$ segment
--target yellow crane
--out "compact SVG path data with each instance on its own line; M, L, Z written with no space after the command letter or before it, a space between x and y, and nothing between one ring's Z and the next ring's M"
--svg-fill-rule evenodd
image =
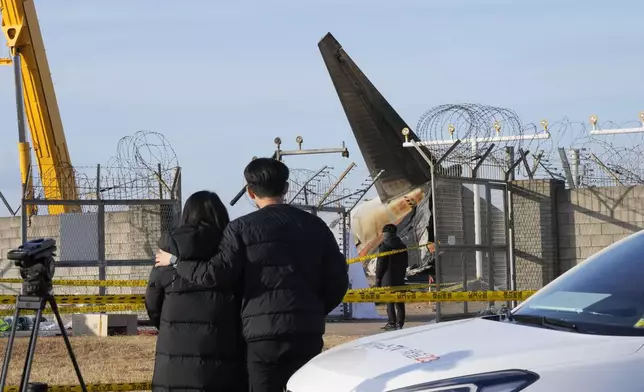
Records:
M24 198L34 198L33 178L31 171L31 155L29 142L27 142L23 113L26 114L45 200L78 200L74 171L69 153L41 32L33 0L0 0L0 13L2 30L10 50L11 58L0 60L0 64L8 65L13 64L17 83L21 82L22 88L16 87L18 114L19 142L19 152L21 180L26 186ZM49 205L49 214L55 214L80 211L79 205ZM28 206L28 210L22 212L32 215L37 212L34 205Z

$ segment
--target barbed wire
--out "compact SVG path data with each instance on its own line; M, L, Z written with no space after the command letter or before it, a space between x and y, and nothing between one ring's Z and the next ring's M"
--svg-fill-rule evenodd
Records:
M303 168L290 168L289 181L289 186L286 199L290 204L299 205L315 206L326 196L325 201L332 201L341 198L350 194L352 190L342 181L332 192L331 190L338 178L332 173L333 167L327 167L314 170ZM250 205L254 205L253 201L247 195L243 196Z
M487 149L489 145L496 142L481 139L509 135L522 137L537 133L537 126L533 124L523 124L517 114L510 109L478 104L466 103L462 104L448 104L435 107L425 112L418 121L416 132L422 140L443 141L447 148L455 139L468 140L477 139L477 149L482 150ZM503 146L512 146L516 148L525 148L532 147L535 143L539 145L543 143L543 140L526 138L522 140L513 140L503 141Z
M39 167L41 173L34 173L34 198L44 198L51 197L52 191L67 195L75 194L78 199L83 200L96 199L99 195L103 199L162 199L168 197L172 188L179 164L177 156L169 141L159 132L139 131L132 135L121 138L118 143L116 155L111 158L106 165L94 166L83 166L67 167L63 166ZM74 187L74 190L64 188Z
M178 158L170 143L163 134L157 132L147 131L138 131L134 135L121 138L117 145L117 154L112 158L108 164L109 167L125 168L129 170L141 173L157 172L160 166L162 171L179 166Z
M592 129L598 130L634 128L643 128L641 123L632 121L621 123L606 121L593 127L590 123L579 121L571 121L565 118L552 125L550 129L553 148L546 151L544 155L550 163L551 168L564 176L563 163L559 154L559 147L564 147L568 160L568 164L574 167L576 150L578 152L579 176L577 186L599 186L632 185L644 184L644 133L618 134L591 134Z
M571 166L571 150L578 150L577 186L603 186L644 184L644 133L609 135L591 134L591 130L634 128L641 128L643 123L631 121L620 124L612 121L606 121L595 126L582 121L572 121L566 118L550 123L542 121L539 125L532 123L523 123L515 112L509 109L476 104L439 105L425 112L418 121L416 132L421 139L435 143L426 147L438 156L444 154L455 140L470 141L477 139L474 151L471 143L463 143L453 150L444 165L460 165L474 167L481 155L494 142L494 148L481 168L485 178L500 179L503 171L509 168L506 147L530 151L531 167L518 166L516 174L520 177L567 179L559 149L563 147L568 160L567 164ZM514 140L488 140L497 136L515 136ZM545 128L551 135L545 139ZM467 175L467 169L462 175Z
M329 167L321 171L297 168L292 170L289 182L289 190L287 194L287 200L293 204L316 205L331 189L337 180L337 177L330 172L334 169ZM332 193L328 195L327 200L340 197L345 188L342 182Z

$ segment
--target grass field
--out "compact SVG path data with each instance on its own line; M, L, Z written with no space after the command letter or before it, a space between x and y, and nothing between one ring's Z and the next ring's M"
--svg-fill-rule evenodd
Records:
M73 348L76 355L84 378L87 383L146 382L151 380L153 367L156 336L127 336L102 338L94 337L81 337L71 338ZM70 359L68 357L62 337L42 337L38 339L35 359L33 365L30 380L34 382L44 382L52 385L73 384L77 382ZM7 383L11 385L19 385L29 338L18 338L15 343ZM356 338L359 336L351 336L325 335L325 348L329 348ZM4 354L7 339L1 339L0 344L0 353Z

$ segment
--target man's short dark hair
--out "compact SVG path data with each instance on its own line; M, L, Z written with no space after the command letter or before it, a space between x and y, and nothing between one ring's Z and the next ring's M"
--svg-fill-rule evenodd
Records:
M261 198L274 197L282 196L285 191L289 176L289 168L282 162L272 158L257 158L249 163L244 170L244 176L250 190L256 195Z
M397 226L393 224L386 224L383 228L383 233L397 234Z

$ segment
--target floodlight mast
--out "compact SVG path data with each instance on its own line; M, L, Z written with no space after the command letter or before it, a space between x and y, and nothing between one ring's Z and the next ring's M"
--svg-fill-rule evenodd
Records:
M346 147L344 142L342 142L342 147L340 148L309 149L302 149L303 138L300 136L296 136L296 142L298 145L298 150L282 150L281 147L282 142L280 137L277 137L273 140L276 145L275 155L275 159L282 161L281 160L283 156L296 155L328 154L339 153L344 157L349 158L349 152Z
M282 141L280 137L273 138L276 145L276 149L271 158L281 161L283 156L296 155L330 154L337 153L341 154L342 157L349 158L349 153L348 149L345 145L344 140L342 143L342 148L310 149L302 149L303 137L297 135L296 140L298 146L298 150L282 150L281 147ZM246 186L244 186L229 203L232 207L239 201L246 191ZM253 160L257 158L253 156Z
M458 141L462 143L470 143L473 154L478 155L478 143L484 143L518 141L528 140L549 139L551 135L548 130L548 124L545 119L541 123L544 129L544 132L525 135L516 135L500 136L501 124L497 121L493 125L497 135L492 137L486 137L459 139L454 137L455 128L451 123L448 128L451 138L443 140L411 141L408 140L409 131L406 127L402 132L406 142L403 142L403 147L412 148L446 145L452 145ZM474 219L475 245L482 245L481 220L480 197L479 186L474 184L473 188L474 210ZM480 280L483 276L483 251L477 249L476 254L476 278ZM432 171L432 180L434 175Z
M639 119L642 125L641 127L631 128L605 129L599 129L597 126L598 118L595 114L590 117L592 128L590 132L591 135L612 135L623 134L644 133L644 111L639 113Z
M598 122L598 115L591 115L589 119L592 126L590 133L590 135L597 136L618 135L644 133L644 111L639 113L639 120L642 125L641 127L631 128L602 129L597 126ZM574 186L579 186L580 178L579 168L580 164L579 153L579 149L574 149L570 151L573 159L572 169L573 171L573 177L576 182Z

